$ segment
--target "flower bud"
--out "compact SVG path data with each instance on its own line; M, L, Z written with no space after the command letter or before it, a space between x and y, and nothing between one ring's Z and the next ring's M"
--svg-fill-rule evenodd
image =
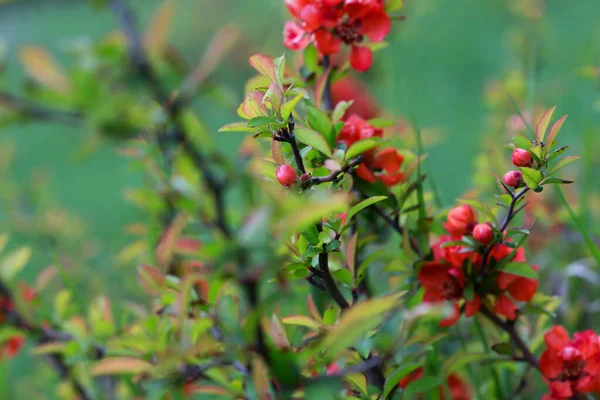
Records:
M444 225L445 229L452 235L459 236L470 233L474 226L476 217L474 210L470 206L465 204L458 207L453 208L448 215L447 221Z
M473 238L477 241L485 245L489 244L493 240L494 234L492 227L487 223L485 224L478 224L474 227L473 232Z
M288 165L279 165L276 170L276 177L279 183L283 186L287 187L291 186L296 183L297 178L297 174L296 170L292 167Z
M524 183L522 172L518 171L510 171L503 175L503 177L504 183L509 186L517 188L522 186Z
M530 167L533 162L533 158L531 154L527 150L519 148L514 148L512 155L512 161L515 166L520 167Z
M310 177L309 176L307 173L303 173L300 178L302 182L304 182L308 181Z

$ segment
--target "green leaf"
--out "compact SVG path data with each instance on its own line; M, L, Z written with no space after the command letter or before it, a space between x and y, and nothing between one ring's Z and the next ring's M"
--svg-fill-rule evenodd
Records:
M381 128L390 127L395 125L398 123L395 121L383 118L372 118L367 121L369 124L376 128Z
M274 121L272 118L264 116L258 116L260 117L255 117L248 121L248 127L253 128L263 125L266 125L270 123L273 123Z
M524 181L529 188L534 189L538 188L540 181L544 178L541 172L535 169L527 167L520 167L521 173L522 171Z
M568 156L561 159L548 171L547 176L550 176L575 161L581 158L580 156Z
M297 139L301 142L314 148L329 157L333 157L329 146L322 135L315 131L311 129L307 128L296 128L294 132Z
M553 184L571 184L575 182L573 181L567 180L559 178L547 178L540 182L540 185Z
M332 275L335 279L340 281L350 287L354 286L353 285L353 277L349 270L343 268L333 272Z
M502 343L497 343L491 346L492 350L498 354L505 355L513 355L514 351L513 352L513 347L510 343L504 342Z
M350 146L346 152L345 159L351 159L359 155L380 145L382 140L374 138L368 138L357 141Z
M397 368L390 374L386 380L384 387L383 395L383 399L385 400L390 393L398 384L403 378L415 370L422 366L420 364L415 362L412 362L402 365Z
M325 243L330 243L332 239L329 233L323 231L318 234L318 238L320 242Z
M473 285L469 283L465 288L463 294L466 300L471 301L473 300L474 296L474 289Z
M394 293L396 294L376 298L359 303L346 311L342 316L338 324L333 326L321 344L321 351L325 351L324 358L327 360L333 360L337 354L353 344L359 339L363 337L372 329L378 326L384 319L386 313L399 304L402 293Z
M332 113L332 121L335 122L339 121L344 115L353 102L353 100L349 101L341 101L337 103ZM342 121L342 125L343 127L343 123Z
M536 127L536 137L538 142L543 142L545 137L546 131L551 119L556 106L554 106L545 112L538 123Z
M240 122L235 122L227 124L221 127L218 131L219 132L251 132L255 133L259 131L253 127L249 127L247 122L246 121L242 121Z
M416 394L426 392L435 388L442 384L442 378L435 376L425 376L421 378L410 383L406 388L403 393L404 398L409 399L414 399Z
M330 119L326 113L315 107L311 106L307 107L308 121L309 127L321 134L326 139L330 146L333 146L335 142L335 138L333 135L333 125Z
M303 53L304 65L305 68L312 72L316 72L319 67L319 59L318 52L316 48L313 44L309 44L305 49Z
M403 6L404 0L387 0L385 3L385 9L387 13L390 13L398 10L402 8Z
M273 60L274 69L274 73L276 80L276 82L280 88L283 88L283 81L285 68L286 64L285 55L283 55Z
M514 143L516 147L523 149L528 150L532 147L532 143L529 139L522 135L516 135L512 137Z
M384 200L387 199L387 196L374 196L369 198L362 201L351 208L348 212L346 217L346 221L349 222L350 221L352 217L365 208L371 205Z
M566 151L569 147L570 146L564 146L554 151L548 155L545 161L548 162L549 162Z
M465 366L474 362L476 362L493 359L498 359L498 356L491 355L486 353L472 353L468 354L462 353L458 353L453 356L446 361L443 367L444 375L449 375L460 370Z
M538 274L529 264L521 262L511 262L502 267L502 272L507 273L514 275L520 276L533 279L538 279Z
M282 119L287 120L299 102L304 96L303 92L299 93L294 97L290 100L285 103L281 106L281 113Z
M332 252L336 250L341 246L341 242L339 240L335 239L333 240L325 246L325 250L328 252Z
M5 280L9 281L21 271L25 267L29 260L31 256L31 249L27 247L22 247L7 255L0 263L0 277Z

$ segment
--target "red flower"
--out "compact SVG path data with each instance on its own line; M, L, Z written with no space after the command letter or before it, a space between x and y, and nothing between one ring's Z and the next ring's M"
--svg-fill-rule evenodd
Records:
M417 276L425 291L423 301L435 303L445 301L450 301L453 303L454 311L452 315L441 322L439 326L450 326L457 322L460 315L459 300L463 299L463 290L465 286L465 277L462 269L436 262L429 262L422 266L419 271ZM473 315L479 310L481 303L479 296L475 293L473 299L469 301L465 299L466 305L465 314L468 318Z
M479 265L481 262L481 256L477 253L473 251L465 251L465 247L457 245L453 246L443 246L444 243L454 241L461 241L461 236L455 236L441 235L438 242L432 245L432 250L436 261L448 263L455 267L462 267L464 262L470 259L474 265Z
M352 49L350 57L350 63L352 67L356 70L360 72L365 72L370 69L372 62L373 58L373 54L371 49L367 47L356 46L352 46Z
M304 30L294 21L288 21L284 26L284 46L285 46L293 50L300 50L306 47L310 41L310 36L306 34Z
M443 224L445 229L453 236L461 236L471 232L476 223L476 215L471 206L464 204L463 205L453 208L447 216L447 222Z
M350 76L347 76L332 84L331 88L331 92L333 103L336 105L342 101L353 101L352 105L347 110L345 115L348 116L354 114L365 119L373 118L380 115L380 111L375 101L368 91L368 87Z
M471 400L471 391L467 383L455 373L454 373L447 376L447 380L448 386L450 390L451 400ZM424 375L424 367L419 367L410 373L401 380L398 385L400 388L405 389L412 382L422 378ZM441 385L438 390L440 400L445 400L445 395L444 389ZM418 400L422 399L423 395L419 395Z
M352 47L350 62L354 69L363 72L370 68L372 61L372 53L369 47L360 46L366 36L372 42L380 42L389 34L391 27L391 19L387 14L382 0L286 0L286 4L291 14L300 21L284 28L284 45L289 48L295 50L301 49L306 45L305 38L312 38L318 51L322 55L330 55L338 53L342 42Z
M600 370L600 337L591 330L576 333L571 341L565 328L561 326L555 326L545 334L544 339L547 348L540 358L540 366L544 375L550 382L550 394L545 396L545 399L568 399L578 394L597 391L598 377Z
M7 339L3 345L2 349L0 349L0 356L5 355L11 358L15 357L19 352L23 346L25 341L24 336L20 335L13 335Z
M375 128L364 119L357 115L350 115L350 116L345 123L337 138L337 142L344 142L348 148L349 147L358 140L374 137L382 137L383 133L382 129Z

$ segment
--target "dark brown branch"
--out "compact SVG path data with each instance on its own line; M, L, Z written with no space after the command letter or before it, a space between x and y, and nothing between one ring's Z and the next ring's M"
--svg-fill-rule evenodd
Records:
M83 115L76 111L62 110L48 107L8 93L0 92L0 106L4 106L20 116L37 120L67 124L76 124L81 122Z
M338 305L343 311L349 308L349 304L343 295L340 291L329 269L328 260L328 253L324 252L318 254L319 272L324 282L326 288L328 292L332 298ZM317 224L317 230L322 233L322 224Z
M323 93L323 105L326 111L331 111L334 107L331 95L331 72L330 70L326 80L325 87ZM324 72L328 70L331 66L331 61L329 55L323 56L322 64Z
M364 156L360 155L349 161L350 162L340 169L332 172L329 175L320 177L313 177L308 180L305 185L306 187L311 186L318 185L323 183L334 182L340 179L340 176L344 174L349 173L364 160Z
M514 324L506 322L501 319L492 311L485 307L481 307L480 312L487 318L497 326L501 329L508 333L510 337L512 342L518 347L523 354L523 361L527 363L541 372L539 364L536 357L532 354L527 345L521 338L517 332Z
M527 381L530 367L528 366L527 365L524 372L519 381L515 387L511 392L508 397L510 399L515 399L519 394L521 392L527 387Z

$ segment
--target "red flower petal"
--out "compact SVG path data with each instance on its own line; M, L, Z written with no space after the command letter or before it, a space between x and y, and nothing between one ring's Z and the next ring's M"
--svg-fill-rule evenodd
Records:
M300 19L302 22L302 27L307 31L311 32L321 27L322 21L322 15L317 5L313 4L309 4L302 9L300 13Z
M549 379L552 379L558 376L562 371L562 362L555 351L546 350L542 355L540 359L540 367L545 377Z
M388 175L379 175L378 177L381 182L382 182L388 187L394 186L403 181L405 177L405 173L396 173L398 174Z
M480 297L476 294L475 293L472 301L466 301L465 313L466 317L470 317L477 313L479 310L481 306L481 302Z
M386 148L377 153L373 166L374 168L383 169L389 174L397 172L401 167L405 158L394 148Z
M314 35L315 41L315 45L317 49L321 54L328 55L334 54L339 52L341 41L333 36L332 33L326 30L321 29L316 31Z
M391 29L391 20L387 13L383 10L373 13L368 14L361 20L362 32L373 42L379 42L385 39L385 38L389 33Z
M536 279L520 277L518 277L508 286L508 291L511 295L516 301L529 302L533 297L537 291L538 287L538 282Z
M551 330L544 335L544 340L548 348L558 351L559 350L566 346L570 339L569 334L563 326L554 325Z
M373 60L373 56L372 51L369 47L352 46L350 58L350 63L352 67L356 70L360 72L365 72L369 70Z
M496 299L495 308L495 312L506 317L508 319L513 321L516 317L516 313L517 307L506 295L502 294Z
M356 174L362 179L366 181L371 183L375 183L376 182L376 178L366 166L364 163L361 163L356 170Z
M442 286L448 279L450 279L448 272L448 267L442 264L433 262L429 262L422 266L419 271L417 277L421 284L425 287L437 288Z
M292 50L298 50L302 49L306 47L310 41L310 36L294 21L289 21L284 25L283 36L283 45Z
M460 309L457 302L453 302L453 311L451 315L439 323L439 326L444 327L448 327L452 326L457 322L460 317Z

